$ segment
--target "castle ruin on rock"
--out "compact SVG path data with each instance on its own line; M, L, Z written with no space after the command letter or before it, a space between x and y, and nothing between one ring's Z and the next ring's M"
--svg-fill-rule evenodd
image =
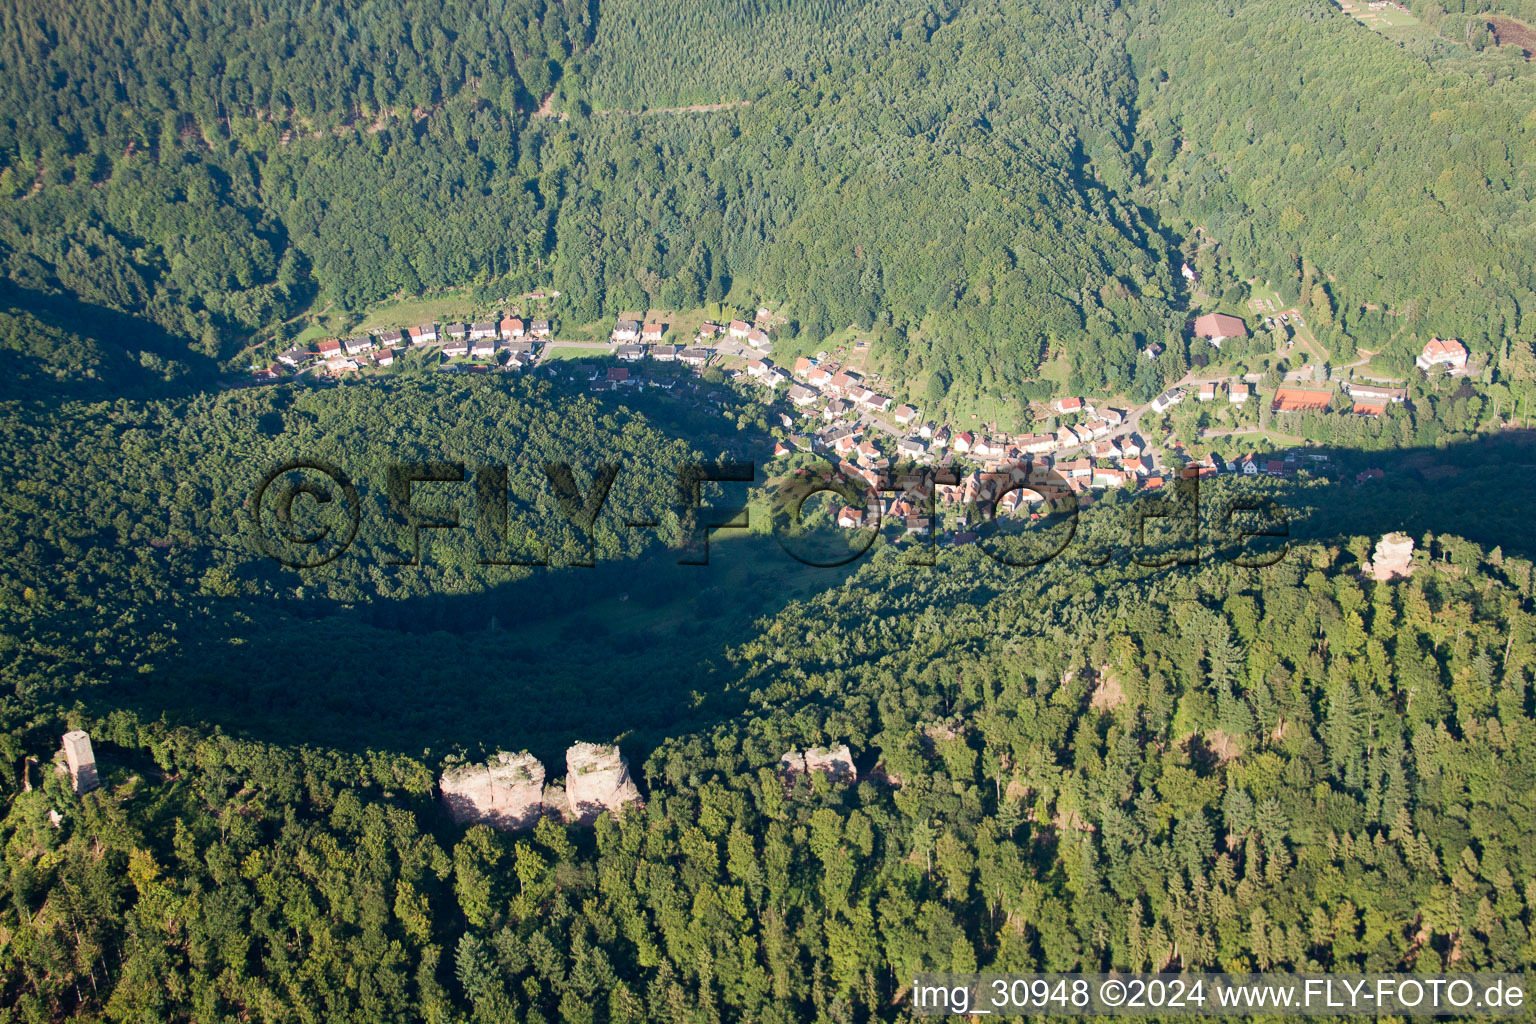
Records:
M578 742L567 750L567 774L564 781L552 780L547 785L545 767L532 754L500 752L488 762L453 767L443 772L439 785L442 801L452 820L460 825L485 824L499 829L516 830L532 828L543 815L551 815L573 823L591 824L605 811L621 812L624 807L643 800L629 775L627 762L616 746Z

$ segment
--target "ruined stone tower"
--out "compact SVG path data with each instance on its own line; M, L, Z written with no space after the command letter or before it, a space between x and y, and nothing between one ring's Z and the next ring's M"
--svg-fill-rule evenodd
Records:
M63 735L63 746L74 791L81 795L98 787L99 783L93 749L88 734L82 730L73 730Z

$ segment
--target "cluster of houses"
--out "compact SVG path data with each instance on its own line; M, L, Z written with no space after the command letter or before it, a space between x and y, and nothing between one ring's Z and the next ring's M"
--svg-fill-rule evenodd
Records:
M524 320L513 315L499 319L472 323L424 324L403 329L395 328L345 338L321 340L313 350L295 346L279 355L277 363L258 374L258 380L279 375L282 367L295 371L312 368L331 374L354 372L368 366L388 367L408 349L439 349L445 357L493 361L503 352L510 354L504 369L513 370L525 368L535 362L538 342L552 336L551 323L546 319Z

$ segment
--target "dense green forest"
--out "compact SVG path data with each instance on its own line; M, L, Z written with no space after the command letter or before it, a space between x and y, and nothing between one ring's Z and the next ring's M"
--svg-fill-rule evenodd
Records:
M82 8L5 0L0 14L0 458L0 1019L24 1021L858 1022L906 1019L907 980L918 970L1526 971L1536 957L1536 710L1531 436L1502 427L1535 386L1530 69L1515 50L1484 45L1487 17L1535 15L1528 0L1414 2L1433 39L1400 47L1323 0L941 0L702 0L190 7L122 0ZM286 347L317 316L450 289L487 299L553 286L558 322L578 327L625 309L772 304L790 320L777 340L802 352L853 323L877 340L874 359L930 396L1052 397L1042 365L1061 359L1070 390L1148 396L1211 356L1185 342L1191 309L1243 310L1250 277L1301 304L1334 358L1379 348L1375 370L1411 375L1410 403L1379 418L1256 413L1262 426L1329 445L1328 458L1287 478L1202 480L1198 523L1170 496L1109 493L1080 515L1063 556L1028 570L1001 565L991 542L937 549L890 535L864 559L833 570L797 563L769 532L767 452L782 433L765 405L723 384L596 393L566 373L440 375L415 358L345 383L234 387L227 372ZM513 834L451 825L433 791L445 763L526 748L552 767L579 740L618 741L647 800L621 817ZM302 571L280 565L257 540L289 497L288 535L346 527L343 488L300 501L292 474L257 508L263 475L296 458L339 466L359 494L357 539L332 563ZM1274 565L1243 568L1226 511L1258 498L1286 515ZM1475 381L1413 374L1412 357L1431 334L1460 337L1492 371ZM860 766L857 784L777 774L785 750L848 743ZM90 730L105 784L82 798L52 769L62 731ZM1380 534L1401 528L1418 543L1412 578L1378 583L1360 572ZM679 466L757 461L754 482L705 487L701 512L680 497ZM389 488L391 465L434 464L409 513L459 525L414 531ZM702 524L747 504L755 529L716 532L700 566ZM1188 407L1141 430L1199 428Z
M8 277L28 293L142 316L209 357L230 358L253 336L275 346L304 325L295 314L495 281L513 288L556 284L571 324L646 305L674 309L723 298L780 301L811 340L852 323L880 332L889 364L917 383L936 377L970 391L1008 394L1032 380L1046 355L1067 357L1076 387L1152 393L1184 358L1180 260L1207 244L1218 293L1257 276L1295 295L1318 284L1355 342L1389 347L1398 326L1459 337L1496 358L1531 304L1530 183L1522 168L1532 81L1515 53L1437 64L1382 40L1325 0L1260 0L1231 14L1180 0L1070 5L1004 0L910 11L850 0L826 5L680 4L675 11L512 3L487 14L423 5L336 15L324 8L270 9L250 28L220 13L123 2L76 19L62 9L16 2L2 16L7 62L48 72L8 78L0 97L0 244ZM636 113L670 104L740 102L705 114ZM1144 366L1134 356L1149 343L1171 343L1180 358ZM560 119L535 114L545 92Z

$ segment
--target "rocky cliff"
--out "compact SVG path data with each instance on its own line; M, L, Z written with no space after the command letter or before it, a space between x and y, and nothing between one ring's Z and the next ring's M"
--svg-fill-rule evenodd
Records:
M453 821L458 824L485 824L504 829L532 828L543 812L544 766L528 752L514 754L501 752L489 763L462 766L445 771L440 781L442 800Z
M793 774L821 773L827 775L833 782L852 783L857 781L858 776L849 747L845 744L835 748L811 748L803 752L791 751L781 757L781 770Z
M455 824L486 824L499 829L525 829L533 827L541 816L549 814L570 822L590 824L605 811L617 812L629 804L642 802L639 791L629 776L627 762L616 747L579 742L567 751L567 779L545 784L545 767L529 753L500 753L490 762L453 767L443 773L439 785L443 804Z
M642 801L639 792L629 775L626 761L616 747L579 742L567 751L567 772L565 787L568 819L588 825L605 811L620 812L624 806Z

